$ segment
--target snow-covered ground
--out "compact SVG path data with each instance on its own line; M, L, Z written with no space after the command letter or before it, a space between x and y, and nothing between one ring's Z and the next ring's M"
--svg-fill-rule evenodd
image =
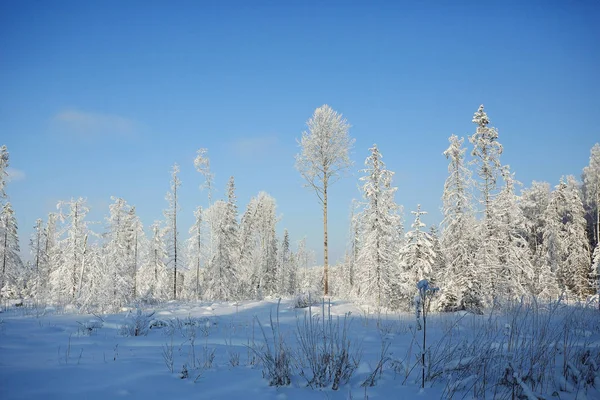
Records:
M347 302L335 300L330 305L312 307L313 324L304 318L309 309L293 308L290 299L281 302L277 329L277 300L233 303L169 303L155 307L144 307L140 317L135 309L109 315L84 315L51 308L41 309L10 306L0 313L0 399L110 399L114 398L157 399L365 399L390 399L489 398L513 398L600 399L600 380L598 346L600 339L600 311L581 307L520 305L501 313L478 315L463 313L430 314L427 323L427 381L423 390L420 350L423 332L416 329L415 317L411 314L372 315ZM346 366L355 369L348 382L342 381L338 390L332 390L332 381L324 388L311 388L308 383L313 377L305 354L300 351L299 332L310 326L317 334L315 348L323 347L323 337L343 365L342 347L335 347L343 342L349 350ZM268 356L265 337L273 354L276 348L286 349L291 382L288 386L270 386L261 357ZM141 322L137 329L143 336L133 336L136 320ZM324 330L321 318L323 311L327 317ZM153 327L144 335L149 320ZM344 320L348 327L343 341Z

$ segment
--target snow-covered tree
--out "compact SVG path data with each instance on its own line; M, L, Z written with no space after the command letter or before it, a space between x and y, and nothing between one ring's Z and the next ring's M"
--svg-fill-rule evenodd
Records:
M283 296L289 296L294 294L297 286L297 273L290 246L289 232L285 228L283 237L278 253L279 257L277 270L278 272L278 286L279 284L278 293Z
M265 192L260 192L257 196L251 199L242 218L239 239L239 271L240 283L244 297L258 298L278 294L278 268L276 226L277 221L275 200Z
M593 253L592 262L589 277L590 275L591 286L595 293L595 294L599 296L598 300L599 302L599 310L600 308L600 245L597 245Z
M51 274L50 280L52 288L52 296L55 301L62 302L75 302L81 292L85 277L86 257L86 251L88 247L88 237L90 233L88 226L89 222L85 219L89 211L85 199L80 198L67 201L58 202L59 216L62 223L62 228L59 234L60 240L56 243L60 248L60 252L55 252L54 257L52 262L55 267Z
M489 126L490 121L484 110L484 106L482 104L474 115L472 122L477 125L476 131L469 139L471 143L474 147L471 154L474 158L473 163L477 168L477 174L481 180L476 182L476 186L480 192L480 196L479 200L484 209L485 222L487 226L488 233L492 231L491 205L492 201L495 196L497 187L497 180L500 175L500 168L501 166L499 158L502 153L503 149L502 145L497 141L498 137L498 133L497 129Z
M171 287L169 284L169 277L166 262L168 256L164 237L165 235L165 229L161 229L161 221L155 221L151 228L152 235L147 245L147 250L145 253L145 258L140 269L139 276L139 291L144 299L164 301L168 299Z
M112 197L114 203L109 206L109 216L107 220L107 231L105 235L106 241L104 249L105 255L104 261L106 262L107 283L112 291L110 306L114 308L133 300L137 297L138 265L140 257L140 244L144 238L143 226L135 213L135 207L128 205L124 199Z
M370 148L370 154L365 161L366 168L361 171L366 175L361 177L363 197L363 209L359 216L360 220L359 241L361 245L357 255L357 275L355 286L357 296L363 300L371 302L378 307L387 307L398 308L402 289L397 285L399 276L400 236L401 218L399 214L400 209L394 198L397 188L392 185L393 172L386 169L377 145Z
M8 174L7 170L9 165L9 154L6 145L0 146L0 198L5 198L6 194L5 190L6 178Z
M486 280L480 280L485 293L494 297L497 291L494 278L497 266L497 245L492 239L495 227L492 212L492 203L497 194L497 179L499 178L501 169L500 156L503 150L502 146L498 141L498 131L494 128L489 126L490 121L482 104L474 115L472 122L477 125L476 132L469 138L474 147L471 153L473 157L472 164L476 165L476 170L479 180L475 180L475 186L479 192L479 202L483 208L483 222L480 226L481 231L478 235L479 245L475 260L476 269L480 272L480 277Z
M591 240L590 245L596 247L600 241L600 143L596 143L591 150L589 164L584 168L582 177L583 179L583 199L589 224Z
M177 228L179 205L178 192L181 182L178 176L180 169L178 165L174 164L172 168L171 177L171 183L170 192L167 193L166 198L168 202L168 208L163 212L166 219L166 230L165 232L167 248L169 258L167 265L173 270L172 279L172 298L177 299L178 290L181 285L181 281L183 277L181 269L181 257L179 233Z
M30 284L30 291L33 296L40 300L46 297L45 294L49 277L47 253L45 251L47 239L47 233L44 227L42 219L37 219L34 227L34 231L31 236L29 242L30 252L32 259L32 281Z
M349 156L354 140L349 137L348 132L350 126L343 117L326 104L316 109L312 117L307 121L308 131L303 132L300 142L301 152L296 155L296 168L307 182L306 186L314 190L322 206L323 212L324 240L324 294L328 296L328 231L327 227L328 203L328 189L340 176L343 171L348 169L353 164Z
M545 254L543 243L546 219L545 214L549 204L550 196L550 185L546 182L538 182L534 181L529 189L523 190L518 201L524 220L526 232L525 237L528 243L532 260L533 276L531 287L532 294L541 297L549 299L556 299L561 293L555 274L548 263Z
M581 186L573 176L567 176L567 194L568 206L567 210L570 223L568 230L566 269L573 281L573 286L572 290L581 297L590 293L591 289L588 275L591 262L591 254L589 242L586 233L586 226L585 213L581 196Z
M17 282L23 266L20 257L20 253L17 222L10 202L6 202L2 207L0 214L0 261L1 265L0 286L0 298L5 297L12 297L18 294Z
M443 201L443 213L441 246L446 262L445 268L438 275L438 281L442 288L439 303L441 309L449 311L465 308L472 309L480 309L482 305L481 271L475 268L474 255L476 250L475 237L476 224L470 190L472 186L471 173L465 164L465 154L466 150L463 146L464 139L459 139L455 134L449 138L450 145L443 153L449 161L448 170L449 175L444 184Z
M407 296L415 292L412 289L417 283L424 279L430 281L435 274L433 267L435 263L436 257L433 247L432 239L428 232L424 229L426 226L421 220L421 216L428 212L422 211L419 204L416 211L411 211L411 214L415 215L415 219L411 226L412 229L406 233L406 245L402 252L402 269L401 280L405 289L404 289Z
M235 233L234 226L231 220L230 208L227 202L219 200L206 210L205 214L210 226L213 230L213 236L215 244L215 251L207 266L204 276L204 298L214 300L231 300L237 298L238 280L238 272L236 266L237 259L236 258L237 250L235 246L236 241L234 237Z
M589 245L585 232L585 223L583 207L574 178L568 177L566 183L563 178L552 194L545 215L545 223L543 235L543 245L546 262L551 270L555 273L561 289L571 292L578 296L582 296L589 291L589 282L588 278L590 262Z
M497 252L493 261L495 272L493 278L495 282L494 286L496 291L493 295L503 299L514 299L531 292L534 275L534 270L531 259L531 254L527 240L527 228L525 219L517 202L518 198L515 192L515 185L520 183L516 181L508 166L504 166L501 171L505 186L491 204L491 213L494 223L494 230L490 239L495 246Z
M203 210L200 205L194 212L194 222L189 231L190 238L187 241L187 256L189 276L187 281L191 288L190 293L192 293L191 297L199 300L201 296L202 263L206 254L206 246L205 241L206 239L203 234Z
M197 155L194 161L194 165L197 171L203 175L205 181L200 187L200 189L207 189L208 193L208 201L209 207L212 203L212 194L214 183L214 175L210 169L210 160L207 155L209 149L201 148L197 151Z

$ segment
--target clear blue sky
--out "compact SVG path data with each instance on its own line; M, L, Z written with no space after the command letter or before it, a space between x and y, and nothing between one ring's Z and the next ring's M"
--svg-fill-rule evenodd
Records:
M342 256L347 233L350 200L360 196L356 185L369 147L377 142L388 168L396 172L397 201L405 206L405 226L418 202L430 213L424 222L438 223L447 163L442 154L450 135L468 136L475 130L470 118L483 102L505 148L502 160L527 187L535 179L556 184L562 174L580 175L594 143L600 141L598 122L600 103L600 3L596 1L274 1L270 2L188 1L0 1L0 143L9 146L14 180L6 187L16 212L24 245L35 220L54 210L57 200L86 196L93 210L89 219L101 221L113 194L135 205L145 225L162 218L171 165L176 162L182 167L182 233L192 221L193 208L207 203L206 193L198 190L202 180L192 165L197 148L208 147L219 197L223 196L229 175L236 177L240 210L262 189L275 197L282 217L280 228L288 227L294 241L305 235L321 259L322 217L315 195L306 189L294 166L296 142L315 108L326 103L343 114L353 126L355 171L332 188L330 207L330 237L333 262Z

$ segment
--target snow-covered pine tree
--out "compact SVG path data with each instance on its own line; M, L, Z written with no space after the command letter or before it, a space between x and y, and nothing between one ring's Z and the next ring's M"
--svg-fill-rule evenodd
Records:
M573 290L582 298L591 293L592 291L589 280L589 271L592 259L591 256L590 247L586 232L586 226L585 213L582 200L581 189L581 184L570 174L567 178L567 188L568 214L572 220L568 230L566 269L573 280Z
M314 190L323 208L324 244L324 295L328 295L328 227L327 223L328 207L328 192L329 186L339 179L342 172L351 167L352 163L349 156L354 140L349 137L348 132L350 126L343 117L326 104L316 109L312 117L307 121L308 131L303 132L300 142L301 152L296 155L296 168L307 182L307 187Z
M258 253L261 261L259 265L258 275L262 294L266 296L274 296L278 294L277 291L278 270L277 255L278 246L276 234L276 225L278 221L276 214L276 203L274 198L262 191L258 196L258 200L259 204L257 218L258 222L257 227L257 237Z
M550 196L550 185L546 182L538 182L534 181L530 188L522 191L518 202L525 221L526 238L532 258L533 276L531 287L532 294L545 299L556 299L561 293L556 276L547 261L544 250L543 241L545 226L545 214L549 204Z
M231 300L236 299L238 287L238 276L236 266L237 259L236 258L237 250L233 245L237 242L233 236L235 233L231 219L230 208L227 202L219 200L212 204L205 212L205 216L214 231L213 235L215 246L215 250L212 258L207 265L204 277L204 298L212 300Z
M597 245L593 253L592 259L592 263L589 274L591 286L595 293L598 297L599 307L600 310L600 245Z
M8 174L7 170L9 165L9 153L5 144L0 147L0 198L6 198L5 186L6 184L6 178Z
M81 198L58 202L59 217L62 224L57 244L61 250L53 255L60 258L54 258L53 263L55 267L51 274L50 280L52 289L52 299L59 303L72 303L76 302L80 294L85 276L85 257L90 231L88 227L89 223L85 218L89 212L86 200Z
M187 241L187 249L188 272L187 286L191 289L187 291L191 294L188 297L198 300L202 297L201 296L202 263L206 254L206 248L203 225L203 210L201 206L198 206L194 212L194 223L189 230L190 237Z
M143 251L146 247L147 240L142 222L136 212L135 206L131 206L129 209L126 222L126 241L125 239L127 253L129 256L129 271L132 283L131 292L131 299L137 299L139 291L138 286L139 279L138 274L141 262L143 258Z
M161 228L162 221L155 221L151 227L152 236L148 242L144 260L140 269L138 290L145 301L164 301L168 299L172 288L169 284L169 274L167 269L166 262L168 255L164 238L165 234L165 229Z
M45 234L44 235L46 239L44 249L44 253L47 264L47 282L45 283L46 289L42 300L47 301L51 299L52 286L51 285L51 278L54 272L57 268L62 258L61 253L61 249L58 244L59 240L59 234L57 224L59 216L54 212L49 212L46 225L44 229Z
M563 178L551 195L548 207L545 213L545 223L543 235L543 246L546 262L551 270L556 274L561 290L573 293L578 296L582 296L589 291L588 280L589 267L590 263L589 246L585 232L585 224L583 207L573 177L567 178L568 183Z
M439 305L442 310L449 311L466 308L480 310L483 304L483 294L481 286L481 271L475 268L474 255L476 248L475 232L477 226L473 210L471 192L472 183L470 170L465 166L465 154L466 150L463 146L464 139L452 135L449 139L450 145L443 153L449 161L448 170L449 175L444 184L443 201L443 213L441 246L446 262L446 267L442 270L438 281L441 287Z
M109 275L107 283L112 291L111 306L115 308L134 300L137 296L137 274L140 249L140 242L143 242L144 234L141 222L135 213L135 207L128 205L124 199L112 197L114 203L109 206L109 216L107 220L107 231L105 235L106 242L104 248L106 255L104 259L107 263L106 271Z
M492 212L492 203L497 194L497 180L500 174L500 156L503 150L502 146L498 141L498 131L494 128L489 126L490 121L482 104L474 115L472 122L477 125L476 131L469 139L474 147L471 154L474 158L472 162L476 167L479 180L475 182L475 186L479 191L479 202L483 208L483 222L480 226L482 231L478 236L479 243L475 261L483 291L489 296L495 296L497 291L494 278L497 273L497 249L496 244L492 238L495 227Z
M241 295L247 298L260 298L277 294L279 287L278 263L276 229L277 220L275 200L265 192L260 192L257 196L252 198L249 202L242 218L239 239L239 272Z
M491 204L491 213L495 227L491 237L496 246L497 253L494 261L496 265L495 285L496 291L495 296L501 299L511 300L532 292L533 288L534 269L531 261L532 257L526 237L527 231L525 219L517 202L518 198L515 192L515 185L520 183L514 179L514 175L510 171L509 166L503 166L502 171L502 176L505 183L504 187Z
M23 265L20 256L20 251L18 233L18 227L12 206L10 202L6 202L2 207L0 214L0 261L1 265L0 286L0 298L15 297L18 293L17 282L22 271Z
M240 296L243 298L258 298L262 297L258 294L259 278L255 268L255 259L257 252L255 248L256 228L258 221L257 219L259 204L256 198L252 198L248 204L242 216L240 225L239 236L239 243L240 247L239 252L238 269L240 289Z
M349 298L357 292L354 289L356 277L357 259L359 246L360 214L361 203L356 199L352 199L351 203L349 217L350 224L349 224L347 245L343 263L340 267L342 271L333 279L337 278L336 292L334 295Z
M30 282L30 294L39 301L44 300L48 281L48 259L45 251L47 239L42 219L37 219L34 227L34 231L31 236L29 243L30 253L32 258L31 262L32 272L32 282Z
M180 169L178 165L174 164L172 168L171 174L170 191L166 194L166 199L168 203L168 208L163 213L166 220L166 228L165 233L167 249L169 258L167 264L169 268L173 270L171 283L172 287L171 298L176 299L181 285L182 275L181 267L182 265L180 244L178 226L177 228L179 205L178 192L181 182L178 176Z
M294 289L296 285L296 272L292 260L290 245L289 233L287 229L284 229L284 233L278 253L278 265L277 270L279 274L279 284L278 293L282 296L289 296L294 294Z
M433 273L432 278L430 282L432 284L438 285L439 279L443 274L442 271L444 271L446 267L446 261L441 247L440 236L438 228L436 225L431 225L429 230L429 234L431 239L432 246L435 257L434 263L432 267Z
M360 220L359 241L361 245L357 255L357 266L355 288L357 296L363 301L368 302L378 307L399 308L403 290L398 286L400 246L401 240L399 229L401 225L400 209L394 198L397 188L392 186L393 172L386 169L377 145L370 148L370 154L365 161L366 168L361 171L366 175L360 178L363 183L362 189L364 202L362 211L359 216Z
M208 156L208 149L204 148L200 148L197 152L197 156L194 161L194 165L196 169L204 178L204 183L200 186L200 190L207 189L208 203L209 208L212 204L212 200L214 185L214 174L210 168L210 160ZM212 259L214 251L214 241L212 235L214 229L211 225L207 231L207 246L208 250L207 259Z
M412 299L411 294L414 294L414 288L416 284L424 279L430 281L435 274L432 267L435 265L436 255L433 248L432 238L425 229L426 225L421 220L421 216L428 213L421 210L420 203L415 211L411 211L411 214L415 215L415 219L411 226L412 229L406 233L406 244L402 252L402 266L401 281L403 286L404 294L406 299Z

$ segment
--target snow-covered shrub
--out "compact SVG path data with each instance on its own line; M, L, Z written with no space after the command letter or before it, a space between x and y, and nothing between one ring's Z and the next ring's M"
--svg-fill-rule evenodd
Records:
M287 345L280 330L279 319L279 308L281 300L280 299L277 306L276 321L277 322L273 323L272 313L270 316L270 322L272 338L269 340L263 326L257 318L256 320L263 335L264 343L261 345L254 344L252 349L257 356L261 361L263 365L263 377L268 378L270 386L286 386L290 384L292 372L291 367L291 351Z
M292 308L307 308L307 307L319 304L321 300L318 296L310 293L302 293L295 296L292 303Z
M77 321L80 326L79 326L78 330L78 334L82 336L89 336L93 334L103 326L103 321L99 319L94 319L96 320L90 320L85 322L81 322Z
M156 312L147 313L143 313L141 309L138 308L135 314L127 317L131 319L121 326L119 333L123 336L146 336L150 328L150 324L155 313Z
M302 320L297 319L297 329L296 333L299 346L298 351L298 356L300 363L300 375L305 378L309 386L313 388L322 388L331 386L333 390L337 390L341 384L347 383L352 376L359 364L361 356L361 350L352 343L348 336L348 332L351 321L346 314L341 322L339 317L335 320L331 317L330 305L327 319L312 315L312 307L309 305L309 312L305 313Z

